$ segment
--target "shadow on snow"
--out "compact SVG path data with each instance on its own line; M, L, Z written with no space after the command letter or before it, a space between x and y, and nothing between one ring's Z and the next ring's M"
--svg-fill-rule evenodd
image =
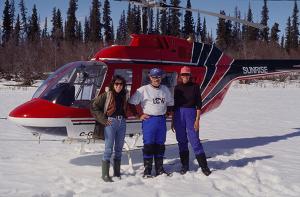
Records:
M216 140L212 140L206 141L202 143L206 152L207 157L215 157L220 155L229 156L233 154L235 149L248 149L254 147L263 146L283 140L287 140L291 138L300 136L300 128L294 128L298 131L283 135L269 136L249 138L230 139ZM265 156L260 156L248 158L244 158L235 160L230 160L226 162L222 161L212 161L208 158L208 163L211 168L220 170L224 170L230 167L243 167L249 164L259 160L269 159L273 157L272 155L267 155ZM165 166L166 170L171 171L179 171L181 165L178 153L178 149L177 145L170 145L166 147L166 151L165 155L166 157ZM102 153L90 155L86 155L75 158L69 161L70 163L75 165L82 166L100 166L102 158ZM142 167L143 167L142 152L141 150L132 150L131 155L134 171ZM198 166L193 153L193 152L190 146L190 170L195 171L198 169ZM128 159L124 151L122 159L122 165L128 165Z

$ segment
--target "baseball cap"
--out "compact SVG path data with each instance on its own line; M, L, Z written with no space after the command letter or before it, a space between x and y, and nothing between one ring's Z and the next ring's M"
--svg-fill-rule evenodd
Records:
M191 69L189 67L185 66L181 68L180 73L180 74L185 73L189 73L190 74L191 73Z
M149 74L150 76L154 76L158 77L159 76L163 76L164 72L164 71L158 68L154 68L150 70Z

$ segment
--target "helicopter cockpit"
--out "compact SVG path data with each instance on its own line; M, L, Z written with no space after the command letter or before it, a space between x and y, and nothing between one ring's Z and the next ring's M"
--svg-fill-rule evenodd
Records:
M88 108L91 101L100 90L103 81L107 70L107 66L103 63L94 61L81 61L70 63L62 67L48 77L35 93L33 98L39 98L47 100L53 103L62 105L64 106L80 108Z

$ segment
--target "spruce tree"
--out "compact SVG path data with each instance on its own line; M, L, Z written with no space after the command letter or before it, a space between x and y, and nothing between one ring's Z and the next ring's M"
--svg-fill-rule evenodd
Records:
M236 44L240 43L241 39L241 24L237 22L234 22L233 28L232 31L232 40L233 38L232 42L233 41L232 45L236 45ZM241 14L238 8L239 7L235 7L234 17L239 19L241 18Z
M54 6L52 13L52 20L51 18L52 25L52 29L51 34L52 40L53 38L56 42L59 41L63 40L63 25L60 9L55 10L57 9Z
M73 43L76 39L76 32L75 34L76 28L76 20L77 22L76 15L76 11L78 7L77 4L78 0L70 0L69 3L69 7L67 13L67 18L65 32L65 39Z
M197 19L196 27L195 34L196 40L197 42L201 42L201 34L202 30L201 19L200 15L198 12Z
M160 19L159 15L159 11L157 8L156 12L156 16L155 23L154 32L155 34L159 34L159 28L160 24L159 17Z
M85 26L85 32L88 32L86 33L85 34L85 39L87 42L87 38L92 42L97 42L102 41L101 29L100 8L101 4L100 4L99 0L93 0L92 3L92 9L90 14L90 18L89 22L90 26L88 29L86 25ZM87 19L86 22L88 22Z
M167 9L162 9L160 12L160 25L159 30L160 28L160 32L162 35L166 35L167 33L167 18L168 20L167 15L168 17L167 13ZM166 3L166 0L162 0L162 3Z
M227 47L226 36L226 24L225 19L221 18L219 18L218 21L216 33L217 34L216 41L217 45L222 49L225 49ZM222 11L220 11L220 14L225 15L225 13L222 9Z
M153 25L154 21L154 12L152 8L150 8L149 10L150 14L149 12L149 17L148 21L149 19L148 23L149 29L148 28L147 26L148 32L149 33L155 32L154 31Z
M47 17L45 17L44 27L42 31L42 38L44 39L48 37L48 32L47 21Z
M58 9L56 15L56 28L57 30L56 35L58 39L63 40L64 36L63 20L62 17L60 9Z
M38 19L37 10L36 5L34 4L32 12L32 15L29 21L29 25L28 36L29 40L35 42L33 41L38 41L40 38L40 27Z
M52 20L51 18L52 26L51 36L54 40L55 37L56 29L57 20L57 16L56 7L54 7L52 11Z
M246 26L246 40L249 41L256 41L258 39L259 35L259 30L256 28L250 26ZM247 15L247 19L249 22L253 22L253 16L251 7L249 2L248 14Z
M2 29L3 33L2 38L3 43L7 42L11 38L13 29L13 22L11 20L11 16L10 12L11 10L11 6L9 2L9 0L6 0L3 12L3 22L2 26L3 30Z
M105 43L106 45L110 45L113 44L113 33L111 24L112 22L111 13L109 0L105 0L104 2L103 13L103 21L104 35Z
M170 9L170 16L169 27L168 27L170 31L170 34L175 36L179 36L180 34L180 18L181 14L180 14L179 10L175 9ZM177 7L180 5L180 0L172 0L170 1L172 6Z
M85 43L87 43L91 40L90 37L91 34L90 25L89 21L87 17L85 17L84 28L84 39Z
M77 41L82 42L83 41L83 37L82 26L80 21L79 20L76 24L76 40L79 40Z
M136 6L135 5L133 9L134 23L134 32L132 33L139 34L141 33L141 12L140 7Z
M15 43L15 45L19 45L20 39L20 29L21 31L20 22L20 18L18 13L17 17L14 30L13 29L14 34L13 32L13 36Z
M27 35L28 29L27 18L26 14L27 16L27 10L24 3L24 0L20 0L19 5L21 17L21 35L22 39L26 39L25 38Z
M194 21L193 16L191 11L186 10L185 12L184 19L184 24L183 29L184 37L186 38L190 36L194 36ZM188 0L187 3L186 8L190 8L189 9L192 7L191 4L190 0Z
M204 17L203 23L203 27L201 35L201 41L203 42L207 42L208 38L207 33L206 18Z
M269 29L268 25L269 15L268 16L269 12L267 5L267 0L264 0L264 3L261 14L262 15L261 24L267 27L261 30L260 31L260 39L267 42L269 41Z
M171 24L172 20L171 19L172 17L170 9L169 9L167 13L167 21L166 25L167 25L166 31L166 35L171 35L171 33L172 29L171 31L172 25Z
M10 15L12 23L13 25L15 21L15 1L14 0L10 0Z
M291 23L291 48L296 49L299 47L299 15L298 17L299 12L298 5L297 6L297 1L295 0L293 11L293 13Z
M112 31L112 38L113 44L115 42L115 38L114 27L113 20L112 23L111 27Z
M143 34L147 34L148 31L151 31L149 30L148 29L148 14L151 14L147 12L149 11L148 10L147 8L143 8L141 9L142 11L142 20L143 18L142 23L142 32Z
M289 52L292 46L292 30L291 21L291 17L288 17L287 25L285 35L286 35L285 42L285 49Z
M232 22L229 20L228 19L225 23L225 31L226 29L225 34L225 39L226 47L229 47L233 42L232 26Z
M119 27L118 25L117 32L116 43L119 44L125 44L128 38L128 33L126 21L125 11L123 9L123 11L120 18L119 23Z
M280 45L283 50L285 46L284 45L285 43L284 42L285 36L283 35L282 34L281 41Z
M135 19L133 10L130 3L128 4L127 15L127 25L128 33L130 34L134 33L135 29Z
M280 32L279 28L279 24L278 23L274 23L273 27L271 29L271 35L270 40L275 43L278 43L279 45L279 37L278 33Z

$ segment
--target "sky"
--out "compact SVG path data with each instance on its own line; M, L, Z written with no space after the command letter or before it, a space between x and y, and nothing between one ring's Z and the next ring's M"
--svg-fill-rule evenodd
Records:
M219 13L221 9L225 11L227 15L234 16L234 8L237 6L241 12L242 17L247 14L248 7L250 2L252 10L254 17L254 22L260 22L261 18L261 12L263 4L263 0L191 0L192 6L194 8L215 12ZM48 17L48 23L49 25L52 15L52 11L54 7L60 8L62 12L64 19L67 12L69 0L24 0L28 13L28 15L31 15L32 9L34 4L36 4L40 17L41 23L43 25L45 17ZM269 16L270 20L268 21L270 29L275 22L280 24L281 33L283 33L286 26L287 18L292 15L293 5L294 7L294 1L269 1L268 4L269 12ZM129 3L125 2L120 2L111 0L111 4L112 16L115 29L118 26L120 17L122 11L127 9ZM85 17L85 16L89 16L89 11L91 7L91 0L78 0L78 9L76 15L79 20L83 22ZM212 31L214 35L215 33L216 25L219 20L215 17L201 15L202 21L205 16L207 23L208 31ZM1 18L0 20L2 26L2 21L4 4L5 0L1 0L0 7ZM186 6L186 0L181 0L181 6ZM194 13L194 19L196 22L197 13ZM15 3L18 4L20 0L15 0ZM16 11L20 10L16 4ZM105 0L99 0L102 2Z

